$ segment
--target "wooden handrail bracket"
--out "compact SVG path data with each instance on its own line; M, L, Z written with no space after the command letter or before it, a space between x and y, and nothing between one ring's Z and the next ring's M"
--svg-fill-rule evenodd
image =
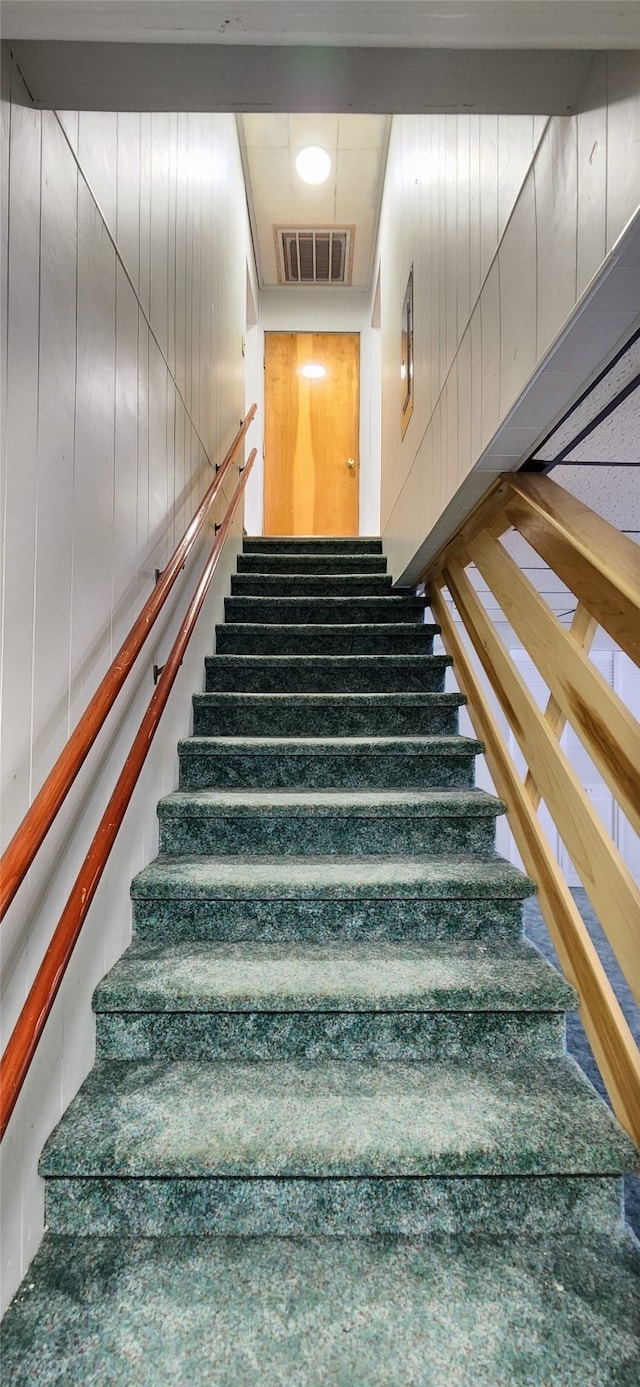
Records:
M178 546L162 571L156 570L156 585L97 689L0 860L0 921L6 913L100 731L141 649L149 635L210 511L257 410L255 403L250 409Z
M60 986L146 758L200 612L236 511L244 492L256 453L253 449L233 496L173 645L105 811L90 846L8 1044L0 1066L0 1138L4 1133Z

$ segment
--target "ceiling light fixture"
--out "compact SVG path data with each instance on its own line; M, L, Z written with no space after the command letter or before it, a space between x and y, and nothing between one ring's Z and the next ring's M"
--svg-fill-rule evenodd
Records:
M303 149L296 158L295 164L299 177L308 184L319 184L327 180L331 169L331 159L327 152L320 147L310 146Z
M299 374L310 380L316 380L325 378L327 374L326 369L322 364L311 362L302 366L299 370Z

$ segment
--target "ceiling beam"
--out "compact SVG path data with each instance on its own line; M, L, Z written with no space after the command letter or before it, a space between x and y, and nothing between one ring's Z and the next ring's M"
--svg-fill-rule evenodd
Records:
M55 109L143 111L406 113L467 113L566 115L573 113L594 55L584 51L498 51L336 47L21 41L11 41L10 46L35 105Z

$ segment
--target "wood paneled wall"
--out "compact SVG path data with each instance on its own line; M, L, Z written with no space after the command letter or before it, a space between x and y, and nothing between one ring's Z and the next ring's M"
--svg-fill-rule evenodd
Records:
M223 116L35 112L4 44L2 52L2 578L2 843L7 842L113 655L212 476L207 456L223 456L244 411L243 358L247 240L244 190L234 120ZM227 585L227 572L220 572L125 824L3 1148L2 1212L3 1296L8 1298L37 1247L44 1223L37 1161L43 1141L92 1063L93 1031L90 1001L94 985L126 945L130 931L130 878L157 850L156 800L176 784L176 739L189 731L191 691L201 686L203 651L211 649L213 628ZM151 664L165 654L212 536L207 531L124 700L96 746L62 816L3 925L3 1041L10 1030L152 689ZM226 570L234 563L238 539L228 545Z
M596 55L577 117L435 116L394 118L383 203L380 239L383 349L382 528L394 574L399 577L492 438L640 204L640 62L637 52ZM407 274L414 263L415 336L415 409L405 437L401 442L398 397L400 317ZM566 380L567 399L579 387L582 362ZM620 335L630 320L623 303L617 305Z

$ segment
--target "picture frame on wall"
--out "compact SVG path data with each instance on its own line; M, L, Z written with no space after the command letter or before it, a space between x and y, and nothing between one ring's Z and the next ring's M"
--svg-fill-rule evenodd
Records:
M408 279L402 307L401 342L401 362L400 366L401 388L401 438L405 435L413 410L414 386L414 343L413 339L414 323L413 284L413 264Z

